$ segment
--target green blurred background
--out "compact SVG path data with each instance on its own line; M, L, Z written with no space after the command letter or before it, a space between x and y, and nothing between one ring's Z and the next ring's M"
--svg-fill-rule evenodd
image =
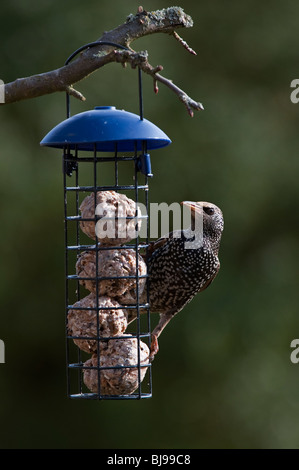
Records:
M225 229L220 253L222 268L212 287L196 298L170 324L161 337L159 353L153 364L153 399L139 401L73 401L66 397L64 319L64 248L62 179L60 151L39 147L39 142L52 127L65 118L65 96L59 93L2 107L0 111L1 131L0 185L1 203L1 298L0 337L6 345L6 364L0 364L0 448L299 448L299 366L290 361L290 342L299 336L298 243L299 106L290 102L291 80L299 78L298 57L299 44L298 31L299 4L293 0L276 0L263 4L257 0L198 2L184 0L179 4L194 19L194 27L180 33L199 54L192 57L169 35L156 35L141 39L132 45L137 50L148 49L152 65L163 64L165 74L195 99L203 102L205 109L191 119L175 95L161 85L159 94L154 96L151 78L144 76L144 116L163 129L174 142L168 148L152 152L153 178L150 183L152 201L208 200L221 206L225 217ZM123 22L128 14L136 12L139 2L106 1L12 0L1 5L1 79L5 82L60 67L73 51ZM138 113L137 72L112 63L76 86L88 99L83 104L72 98L72 113L80 112L98 105L113 105ZM172 6L157 0L147 0L143 7L149 10Z

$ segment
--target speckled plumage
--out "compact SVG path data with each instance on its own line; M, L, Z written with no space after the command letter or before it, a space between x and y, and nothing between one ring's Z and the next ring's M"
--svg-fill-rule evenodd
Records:
M220 268L218 253L224 224L221 210L213 204L205 202L195 202L185 201L181 204L191 208L192 224L190 228L184 231L174 232L152 243L149 249L148 267L150 312L160 312L160 320L152 335L151 357L155 355L158 350L158 344L157 339L168 322L190 302L196 294L207 288L216 276ZM199 240L195 248L186 248L186 243L195 239L190 237L196 225L195 218L202 218L201 230L197 234Z

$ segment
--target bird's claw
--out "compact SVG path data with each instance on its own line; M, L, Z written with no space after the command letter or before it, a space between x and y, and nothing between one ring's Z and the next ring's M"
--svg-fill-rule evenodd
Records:
M152 339L150 351L150 355L149 358L151 362L152 362L155 356L158 352L159 351L159 347L157 337L158 336L152 335Z

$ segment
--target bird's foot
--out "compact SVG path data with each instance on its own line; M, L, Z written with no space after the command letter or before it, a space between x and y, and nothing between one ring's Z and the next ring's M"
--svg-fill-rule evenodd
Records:
M152 339L150 351L150 355L149 358L151 362L152 362L156 354L158 353L159 349L158 340L156 335L152 335Z

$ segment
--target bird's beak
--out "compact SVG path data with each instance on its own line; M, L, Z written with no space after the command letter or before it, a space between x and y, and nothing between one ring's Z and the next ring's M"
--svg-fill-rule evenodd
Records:
M201 214L202 212L202 207L197 203L190 201L182 201L181 204L182 205L187 207L191 209L191 214Z

